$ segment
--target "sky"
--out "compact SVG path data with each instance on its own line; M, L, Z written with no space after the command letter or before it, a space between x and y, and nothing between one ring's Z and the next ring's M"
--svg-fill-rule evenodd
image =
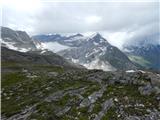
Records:
M38 34L63 33L63 34L70 33L81 33L87 36L92 34L98 32L104 36L110 43L120 48L121 48L123 44L129 41L133 41L137 40L148 39L155 42L159 42L159 34L160 36L159 27L159 15L160 17L159 8L159 4L158 0L83 0L24 0L1 0L1 18L2 18L1 22L1 26L9 27L15 30L19 30L26 31L30 36Z

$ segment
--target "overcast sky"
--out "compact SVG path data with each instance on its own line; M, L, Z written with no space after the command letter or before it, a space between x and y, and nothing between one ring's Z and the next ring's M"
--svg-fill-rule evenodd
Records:
M159 22L160 13L159 12L159 5L158 0L119 0L119 2L111 0L110 1L104 0L96 0L99 2L89 0L84 2L81 0L76 0L65 2L68 0L56 0L58 1L52 0L3 0L2 2L3 6L2 11L2 26L9 27L16 30L22 30L26 31L30 35L40 34L59 33L82 33L86 35L89 35L95 32L100 32L110 43L115 45L119 47L128 40L134 40L149 39L153 40L158 41L159 37Z

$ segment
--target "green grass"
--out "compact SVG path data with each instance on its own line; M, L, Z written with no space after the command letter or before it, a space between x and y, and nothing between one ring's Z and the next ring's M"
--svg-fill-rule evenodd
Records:
M99 101L95 103L94 106L93 111L91 112L96 113L97 113L101 111L102 107L100 102Z
M44 70L48 72L52 72L53 71L61 73L65 71L64 70L63 67L58 66L44 65L32 65L31 68L32 66L32 70L36 70L40 71Z
M118 120L117 116L116 109L117 108L113 107L109 109L105 115L105 116L102 117L102 120Z
M140 65L144 67L148 67L151 63L143 58L144 57L138 56L130 55L128 56L131 61Z
M94 84L90 85L87 89L84 94L82 94L83 97L87 97L93 93L94 92L100 90L100 86L97 84Z
M24 68L29 70L30 71L36 71L40 72L41 71L52 72L53 71L61 73L64 72L64 68L63 67L54 65L55 66L51 65L44 65L32 64L26 63L20 62L22 63L10 62L2 62L1 64L2 68L5 68L3 69L7 68L14 71L15 70L16 71L20 71Z
M71 97L67 95L60 99L57 103L55 102L52 104L48 104L43 102L45 98L49 96L51 94L60 90L64 90L68 88L74 89L76 88L77 89L86 86L94 86L92 90L91 89L92 93L97 88L93 82L87 81L83 79L76 79L71 77L73 76L67 77L65 78L67 79L62 79L66 76L59 77L61 76L58 76L50 78L45 74L37 73L38 77L33 79L27 78L25 74L21 72L16 72L12 73L2 74L2 90L3 88L2 97L2 115L4 115L7 117L9 117L22 111L27 107L25 106L32 106L37 103L39 103L38 108L37 107L38 112L34 114L31 115L31 118L36 118L42 120L46 118L55 118L54 111L58 106L61 107L63 106L71 99L76 102L79 99L75 96ZM48 117L45 116L41 116L45 113ZM48 67L46 68L42 70L48 70ZM50 88L51 89L46 89L46 88ZM39 69L38 67L35 69ZM54 70L58 70L56 69L54 68ZM36 73L35 71L32 73ZM74 101L73 104L75 104Z
M1 62L1 66L4 67L18 67L18 63L14 62L8 62L4 61L6 62Z
M62 106L62 107L66 105L70 98L71 97L67 94L68 95L63 96L61 99L56 102L54 102L56 105L61 106Z
M131 115L135 114L140 115L144 115L146 113L146 109L149 108L154 108L158 109L157 105L158 103L157 99L156 101L153 94L149 96L145 96L140 94L138 90L138 86L134 85L109 85L107 88L107 89L103 96L99 101L100 102L102 102L107 99L112 98L117 98L118 100L117 104L115 101L115 104L119 106L120 104L125 105L129 104L134 106L136 103L143 104L144 104L144 107L138 107L140 108L135 110L135 107L125 108L124 111L129 114ZM125 98L126 96L128 99L127 101Z
M16 73L12 73L2 74L2 80L1 85L2 83L2 88L6 86L9 86L15 84L19 82L22 82L28 78L23 74L19 72L14 72Z
M134 105L136 102L141 104L141 103L145 105L145 107L139 107L136 110L135 107L128 107L124 109L125 112L131 115L135 114L140 115L144 115L147 108L151 109L154 108L158 109L158 101L156 101L153 94L149 96L144 96L139 93L138 89L139 85L125 85L119 84L111 85L107 86L107 90L103 94L102 98L99 98L95 104L92 112L90 114L88 111L89 107L78 108L80 99L76 95L70 96L68 93L56 102L53 101L49 103L43 100L47 97L60 90L64 90L65 92L69 89L78 89L83 87L87 87L82 95L82 96L86 98L94 92L100 90L100 86L98 83L89 81L86 80L85 75L88 73L80 72L76 72L76 74L61 74L66 72L64 69L58 66L31 66L30 67L26 65L27 66L20 67L19 71L23 68L28 69L32 73L39 77L33 79L27 78L25 74L21 72L16 72L14 71L10 73L3 73L2 76L2 115L9 117L22 111L28 106L32 106L38 103L36 108L36 112L31 115L28 119L49 120L55 119L62 120L74 120L75 117L78 117L79 120L88 120L89 116L94 113L99 113L102 108L101 103L111 98L118 98L118 102L114 102L116 106L129 104ZM60 117L56 116L54 111L59 108L63 108L66 104L70 102L71 100L71 109L64 115ZM115 112L116 110L115 106L110 108L103 118L103 120L116 120L117 116ZM48 77L47 72L54 71L59 73L59 75L55 77ZM17 66L11 63L9 63L3 66L16 68ZM144 80L143 76L138 80ZM76 76L81 76L78 80ZM123 98L128 97L128 101ZM149 80L144 82L150 82ZM110 75L109 77L106 79L109 79Z

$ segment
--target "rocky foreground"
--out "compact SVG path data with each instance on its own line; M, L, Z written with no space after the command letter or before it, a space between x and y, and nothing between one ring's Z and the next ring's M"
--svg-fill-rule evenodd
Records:
M2 72L2 89L1 93L2 97L2 120L160 120L160 74L148 72L140 71L128 71L106 72L99 70L65 70L61 67L56 67L42 66L34 67L30 66L25 68L21 68L17 67L16 72L12 67L12 72ZM10 65L8 65L5 69Z

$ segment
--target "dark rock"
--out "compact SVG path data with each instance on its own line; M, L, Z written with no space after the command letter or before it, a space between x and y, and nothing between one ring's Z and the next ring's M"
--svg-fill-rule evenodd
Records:
M153 88L149 83L148 85L139 87L139 89L138 89L140 93L140 94L145 95L149 95L153 92Z

